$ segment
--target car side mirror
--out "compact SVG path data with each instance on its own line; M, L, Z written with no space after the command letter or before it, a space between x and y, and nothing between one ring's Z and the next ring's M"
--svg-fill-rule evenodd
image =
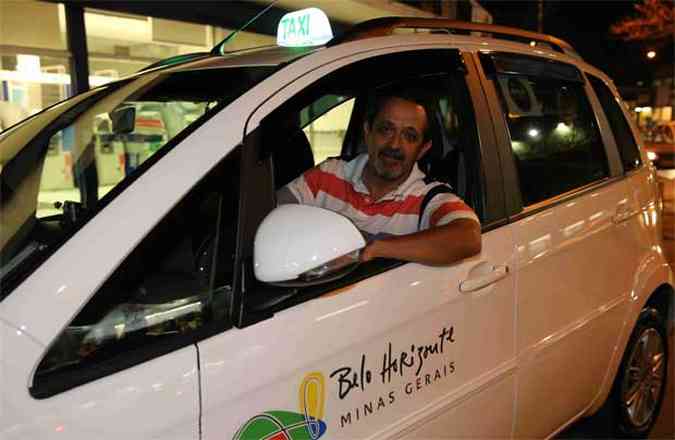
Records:
M112 123L112 131L116 134L127 134L133 132L135 128L135 114L136 110L134 106L123 106L115 109L108 114Z
M343 277L358 266L360 250L367 245L362 235L348 219L332 211L321 208L295 204L288 204L277 207L268 214L257 230L254 243L254 271L256 278L260 281L276 285L297 287L324 283Z

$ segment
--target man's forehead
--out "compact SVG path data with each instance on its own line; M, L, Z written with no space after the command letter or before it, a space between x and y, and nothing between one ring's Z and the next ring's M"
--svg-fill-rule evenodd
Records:
M420 104L408 99L392 96L382 100L375 117L376 120L385 121L390 121L402 125L410 125L415 127L419 126L423 127L427 121L426 112L423 106Z

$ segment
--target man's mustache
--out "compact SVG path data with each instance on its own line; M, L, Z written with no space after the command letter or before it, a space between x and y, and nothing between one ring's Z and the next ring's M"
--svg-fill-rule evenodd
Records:
M381 156L385 156L392 159L401 161L405 159L405 155L399 150L390 148L386 148L386 149L381 150L378 155Z

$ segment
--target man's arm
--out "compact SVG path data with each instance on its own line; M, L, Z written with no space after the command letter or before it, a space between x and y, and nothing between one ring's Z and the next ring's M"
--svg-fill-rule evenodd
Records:
M478 254L481 250L481 230L479 222L469 219L457 219L448 224L407 235L390 237L370 242L363 251L361 257L361 261L368 261L374 258L389 258L420 263L430 265L447 265L468 257Z

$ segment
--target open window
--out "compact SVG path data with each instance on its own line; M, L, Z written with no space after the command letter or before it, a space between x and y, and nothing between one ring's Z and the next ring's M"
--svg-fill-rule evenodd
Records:
M369 104L368 92L395 82L423 88L436 98L434 102L434 114L430 116L433 149L418 163L423 171L434 179L450 184L455 192L474 208L480 217L484 207L482 197L477 190L482 183L478 172L480 161L475 117L465 79L465 70L459 54L456 50L423 50L375 57L350 65L332 73L293 98L266 118L263 124L266 137L271 145L265 146L273 155L276 187L281 187L306 170L330 157L352 158L365 151L363 140L363 125ZM377 76L372 75L373 70L380 72Z

